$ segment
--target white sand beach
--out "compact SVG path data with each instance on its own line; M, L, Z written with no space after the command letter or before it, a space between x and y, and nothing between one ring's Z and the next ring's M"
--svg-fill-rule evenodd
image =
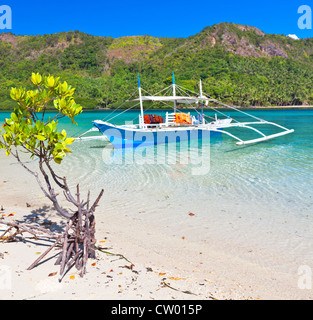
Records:
M59 267L55 265L57 250L51 252L43 262L31 271L26 270L39 255L46 250L48 243L40 240L36 241L28 234L23 241L0 244L0 299L106 299L121 300L138 299L142 300L161 299L201 300L214 299L313 299L313 290L298 289L298 275L279 272L273 268L262 266L257 260L248 262L235 252L227 253L213 245L190 241L187 234L181 237L173 236L163 232L162 228L146 222L128 217L127 212L114 216L106 213L106 203L102 200L96 211L97 244L112 253L124 255L134 266L131 270L129 262L117 256L110 255L97 251L97 259L89 260L87 274L82 279L74 267L65 276L62 282L58 283ZM48 199L44 198L34 178L15 162L13 157L6 158L2 151L0 157L0 205L5 210L1 211L3 218L49 225L51 229L64 226L64 220L57 216ZM0 224L0 235L6 227Z

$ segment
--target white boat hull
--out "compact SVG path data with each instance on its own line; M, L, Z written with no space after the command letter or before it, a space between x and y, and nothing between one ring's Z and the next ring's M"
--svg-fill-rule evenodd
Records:
M220 134L219 130L222 130L222 122L218 126L206 124L206 125L175 127L167 127L161 126L153 128L138 128L135 126L118 126L98 120L93 121L93 123L110 141L116 148L127 147L132 147L152 145L167 143L186 141L207 138L213 135ZM226 119L229 124L232 119ZM211 130L212 128L219 129L217 130Z

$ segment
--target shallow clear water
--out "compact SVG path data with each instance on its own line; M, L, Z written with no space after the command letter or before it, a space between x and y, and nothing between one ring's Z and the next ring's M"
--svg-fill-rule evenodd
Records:
M201 143L202 155L198 155L198 142L193 142L190 146L182 144L179 151L174 147L151 147L143 153L139 153L140 163L132 161L134 156L130 151L121 157L108 146L107 142L99 140L73 143L72 148L73 152L59 169L69 176L74 186L78 182L87 187L95 194L101 189L105 189L106 212L113 218L117 215L125 215L162 228L166 232L173 236L220 247L224 250L238 254L247 260L278 268L283 271L295 271L302 264L311 264L313 251L313 110L250 110L249 113L266 120L278 123L291 129L295 129L295 133L263 143L242 147L235 146L235 141L225 135ZM99 112L85 112L77 118L78 126L72 126L69 121L61 120L60 126L65 128L69 134L76 136L91 128L91 120L115 117L108 110ZM138 111L129 111L111 121L119 124L133 120L137 123ZM254 132L243 130L239 133L242 139L249 139L255 137ZM238 121L248 120L245 115L235 116ZM8 114L0 112L0 123ZM275 132L265 127L265 132ZM163 115L166 111L154 112ZM230 115L236 115L231 111L226 111Z

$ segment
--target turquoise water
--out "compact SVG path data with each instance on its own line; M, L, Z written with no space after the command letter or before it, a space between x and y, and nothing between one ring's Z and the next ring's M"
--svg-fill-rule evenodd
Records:
M114 152L105 141L100 140L76 142L72 146L73 152L59 169L68 175L73 187L79 182L94 194L100 189L105 188L106 213L111 217L127 215L133 219L159 227L172 236L218 247L228 252L233 252L250 261L277 268L282 271L295 272L301 264L311 264L313 251L313 110L249 110L250 114L295 130L295 133L266 142L249 146L237 147L234 140L224 135L201 144L202 154L197 164L190 163L190 159L199 154L198 143L178 149L174 148L149 149L144 155L140 154L142 162L127 161L128 153L123 160L117 156L111 156ZM91 121L111 118L116 115L106 111L99 112L85 112L77 118L78 126L71 125L69 121L61 120L60 126L65 128L70 135L77 136L91 128ZM129 111L111 121L117 124L138 119L138 111ZM234 131L243 139L250 139L256 137L252 131ZM240 121L250 120L244 115L240 115L235 118ZM278 130L263 127L266 132L273 133ZM8 114L0 112L0 123ZM234 111L227 111L227 115L235 116ZM191 212L195 214L192 218L187 214ZM154 113L164 115L164 111ZM203 169L202 174L196 170Z

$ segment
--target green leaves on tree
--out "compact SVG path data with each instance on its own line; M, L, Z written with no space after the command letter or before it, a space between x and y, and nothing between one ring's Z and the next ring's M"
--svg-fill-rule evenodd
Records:
M74 142L74 138L67 137L66 130L58 131L58 119L65 117L69 117L73 123L76 123L74 118L82 112L82 107L76 103L73 97L75 90L67 82L63 82L58 78L51 76L42 77L39 73L33 73L31 77L31 82L37 89L27 91L25 88L12 88L10 94L11 98L16 101L17 105L12 113L10 118L6 119L5 123L0 131L3 140L0 139L0 148L5 149L8 156L11 152L13 147L16 148L20 147L22 151L28 152L31 158L36 157L43 157L48 161L53 160L60 165L66 154L72 151L67 147ZM58 113L52 118L46 119L45 113L48 106L53 105Z

